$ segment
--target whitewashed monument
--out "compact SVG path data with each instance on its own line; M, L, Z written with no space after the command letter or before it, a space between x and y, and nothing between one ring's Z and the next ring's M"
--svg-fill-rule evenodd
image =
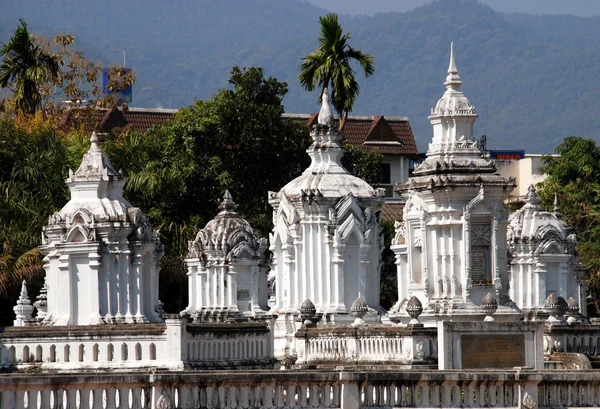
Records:
M278 192L269 192L270 203L273 207L274 228L270 238L270 248L273 254L271 275L274 283L276 297L271 312L279 315L276 326L276 347L284 348L284 337L293 335L296 329L295 318L304 300L309 299L313 302L318 313L323 315L322 321L336 322L348 316L352 304L360 294L371 309L379 309L380 259L382 248L378 212L384 200L385 191L375 189L364 181L350 174L340 163L344 151L338 143L340 136L334 123L328 95L325 89L317 125L310 131L314 142L307 151L311 159L311 165L301 175L286 185Z
M473 136L473 126L477 116L475 108L460 90L462 83L456 67L452 44L445 93L428 116L433 128L433 137L424 162L416 167L413 175L405 185L398 186L398 190L406 200L403 222L398 223L392 249L396 255L398 271L398 303L390 315L398 317L406 314L406 304L413 295L419 298L424 309L421 319L425 321L435 321L451 317L455 319L472 319L481 314L479 307L484 296L490 291L500 303L497 315L507 314L513 316L519 312L509 298L509 278L507 268L506 227L508 212L503 202L515 185L513 180L497 175L493 161L483 158L478 143Z
M91 137L91 147L85 155L79 168L74 174L71 170L66 182L71 192L71 199L61 210L50 217L48 225L44 228L42 245L40 249L45 256L44 263L46 274L45 284L47 309L43 315L43 323L49 325L84 325L97 324L157 322L162 321L156 310L160 308L158 293L159 260L163 253L163 248L153 228L147 223L145 214L123 198L123 189L126 179L121 173L113 169L107 156L98 146L98 136L94 132Z
M583 278L583 270L580 266L575 247L576 243L575 235L571 233L561 218L556 204L553 212L546 211L540 207L540 200L534 187L530 186L524 206L510 215L508 222L508 241L510 256L509 266L510 272L510 296L525 313L528 318L535 319L538 311L543 311L546 298L552 293L571 302L571 307L576 304L580 313L586 316L586 290Z
M252 227L235 212L237 205L227 190L219 208L221 212L201 230L197 234L196 238L189 243L189 250L186 262L188 267L189 305L182 313L191 315L195 321L223 321L240 317L252 317L258 315L264 315L267 309L267 261L264 254L268 244L265 239L260 239Z

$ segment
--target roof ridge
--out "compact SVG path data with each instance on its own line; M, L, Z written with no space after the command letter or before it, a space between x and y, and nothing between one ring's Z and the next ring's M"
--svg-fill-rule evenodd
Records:
M385 118L386 121L405 122L409 122L409 118L407 117L394 116L376 115L367 116L363 115L348 115L347 120L351 119L358 120L369 120L371 121L380 116ZM311 114L297 113L290 113L284 112L281 117L294 118L303 118L307 119L311 117L315 113ZM334 114L334 119L339 120L339 116Z

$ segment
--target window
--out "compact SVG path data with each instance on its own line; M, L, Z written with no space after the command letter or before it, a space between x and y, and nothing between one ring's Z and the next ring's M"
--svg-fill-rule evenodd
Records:
M391 182L391 165L388 163L381 163L380 166L379 183L384 184L390 184Z

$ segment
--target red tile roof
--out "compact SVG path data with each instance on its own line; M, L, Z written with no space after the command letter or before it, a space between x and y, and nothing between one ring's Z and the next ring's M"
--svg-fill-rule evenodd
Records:
M403 213L404 203L393 203L387 202L382 205L381 211L381 219L387 221L403 221Z
M376 148L380 153L388 155L397 155L412 156L418 154L416 145L408 119L404 117L362 116L348 116L344 130L344 135L347 141L353 145ZM317 123L317 114L308 115L306 114L283 114L284 117L294 120L305 121L309 127ZM334 119L336 127L339 120Z
M151 111L144 110L130 109L124 114L127 121L133 129L143 132L146 131L155 125L161 124L169 120L173 119L176 110L155 110Z
M401 117L367 116L349 116L344 129L344 136L349 143L359 146L376 148L381 154L390 155L414 156L418 154L416 145L408 119ZM141 132L145 132L153 126L161 124L173 118L177 110L165 109L130 108L124 112L112 107L112 109L71 109L67 111L61 120L60 125L62 129L82 128L88 131L96 130L105 131L121 130L128 128ZM283 114L284 119L295 120L306 123L310 127L316 123L318 114Z
M177 110L163 109L130 108L124 112L116 108L109 109L73 109L67 110L61 119L60 126L63 129L82 128L87 131L98 130L107 132L115 130L119 131L128 128L141 132L145 132L153 126L162 124L173 118Z

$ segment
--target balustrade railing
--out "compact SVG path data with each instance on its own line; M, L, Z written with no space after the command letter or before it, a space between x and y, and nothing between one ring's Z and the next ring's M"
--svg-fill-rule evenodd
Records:
M176 314L175 318L168 318L166 324L132 324L106 325L94 327L79 326L71 327L12 327L4 329L0 335L0 369L11 370L15 368L25 369L35 367L45 370L72 370L91 369L131 370L142 367L151 367L163 369L182 369L187 366L209 365L220 367L224 360L234 365L268 366L272 364L272 348L268 327L260 323L241 323L242 328L212 324L188 325L187 318Z
M600 377L597 371L509 371L495 370L474 372L458 371L366 371L356 372L322 371L250 371L246 373L214 371L109 374L105 373L71 374L14 374L0 375L0 409L166 409L185 408L212 409L307 408L376 409L409 407L430 408L559 408L600 407Z
M600 325L576 325L555 325L547 326L544 332L544 347L545 353L559 352L580 353L592 358L596 358L600 357Z

